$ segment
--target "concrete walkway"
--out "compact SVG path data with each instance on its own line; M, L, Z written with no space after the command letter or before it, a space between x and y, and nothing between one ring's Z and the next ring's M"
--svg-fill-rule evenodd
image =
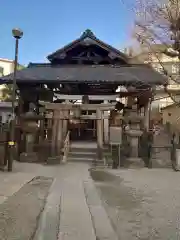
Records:
M62 187L61 205L60 224L59 240L61 239L66 240L79 240L83 239L94 240L96 239L94 229L92 223L91 217L88 206L86 202L83 185L84 175L79 174L85 170L83 166L79 165L81 171L77 174L78 170L76 168L75 172L69 169L70 171L68 175L64 180L61 187ZM79 166L73 166L77 168ZM89 174L85 174L86 176Z
M77 240L82 240L86 239L91 240L96 240L95 232L93 227L90 213L86 201L83 185L83 181L89 180L88 165L79 163L79 164L70 163L65 165L57 166L58 170L55 174L55 178L53 186L51 187L49 195L47 199L45 208L40 220L36 235L34 240L44 240L48 239L55 240Z
M58 182L59 182L61 190L60 223L58 240L85 240L83 239L94 240L98 239L101 240L117 240L116 234L114 232L110 223L110 221L103 207L98 193L90 176L89 172L89 168L88 164L79 163L68 163L64 168L64 170Z
M33 240L77 240L85 240L83 239L94 240L98 239L101 240L116 240L117 238L111 225L105 210L101 203L99 195L89 174L89 165L85 163L68 163L64 165L50 166L45 166L37 164L15 163L14 169L14 173L4 173L0 174L1 183L0 184L0 193L5 200L10 196L17 191L27 182L36 176L54 177L54 181L49 191L45 206L40 218Z

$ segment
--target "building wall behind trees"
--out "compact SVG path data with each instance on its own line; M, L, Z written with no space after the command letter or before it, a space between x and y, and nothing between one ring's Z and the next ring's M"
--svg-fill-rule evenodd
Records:
M4 59L0 58L0 67L1 69L0 73L2 77L2 75L4 76L9 74L13 72L14 65L14 61L12 60Z

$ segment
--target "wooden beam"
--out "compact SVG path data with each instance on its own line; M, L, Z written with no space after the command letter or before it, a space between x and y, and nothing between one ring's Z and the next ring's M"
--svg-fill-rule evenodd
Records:
M101 109L99 110L104 111L113 110L115 107L115 103L107 104L69 104L53 103L49 103L41 102L40 100L40 104L46 106L44 107L48 110L77 110L75 109L84 110L94 110Z
M82 115L77 119L84 120L96 120L97 118L96 114L95 116L93 115ZM65 117L65 116L60 120L75 120L76 118L72 116ZM46 114L46 118L48 119L52 119L52 118L57 120L61 118L58 117L54 117L48 114L47 116ZM104 116L103 114L102 119L109 119L109 116Z
M89 100L101 100L103 101L105 100L114 101L112 100L116 101L116 98L119 98L119 94L115 94L111 95L91 95L87 96L89 97ZM55 97L56 96L61 100L82 100L82 96L84 95L71 95L61 94L55 93Z
M103 101L105 100L114 101L112 100L116 101L116 98L119 98L119 94L115 94L111 95L91 95L87 96L89 97L89 100L101 100ZM56 94L55 92L55 96L56 96L61 100L82 100L82 96L84 95L72 95L60 94Z
M97 118L97 116L95 115L82 115L78 118L84 120L88 119L87 120L89 119L90 120L96 120ZM53 114L46 114L45 118L50 119L59 119L59 117L55 117L55 115L53 118ZM68 117L66 117L64 116L63 120L73 120L76 118L73 116L68 115ZM108 119L111 117L103 114L102 114L102 119ZM122 119L123 121L124 117L120 115L119 115L115 117L117 118L115 119L120 119L118 120Z

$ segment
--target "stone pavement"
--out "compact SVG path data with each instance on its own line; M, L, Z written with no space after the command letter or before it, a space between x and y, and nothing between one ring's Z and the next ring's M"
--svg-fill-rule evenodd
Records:
M29 183L25 184L20 190L1 204L0 205L0 239L7 240L27 240L32 239L35 233L36 228L38 223L38 220L44 208L46 197L47 199L48 192L53 180L52 178L42 177L37 177L32 179Z
M102 197L104 206L118 235L119 239L130 239L134 240L138 239L167 240L171 239L176 240L180 240L180 226L179 222L180 210L180 187L179 183L180 177L180 173L172 170L164 169L125 169L111 170L113 169L105 170L100 169L93 172L92 176L95 181L96 185L100 192Z
M116 235L113 230L110 223L109 219L104 209L101 204L101 201L88 172L89 164L79 163L69 163L65 165L60 167L54 183L51 189L44 212L40 221L39 227L35 240L57 239L56 236L58 236L58 240L85 240L83 239L94 240L98 239L101 240L117 240ZM58 215L59 217L59 225L57 228L58 220ZM57 213L58 206L59 208L59 215ZM53 220L53 224L49 223Z
M41 215L34 235L33 240L44 240L48 239L55 240L82 240L86 239L91 240L117 240L116 235L111 225L110 221L102 204L98 193L90 176L88 171L89 165L84 163L67 163L66 165L50 166L45 166L37 164L15 163L14 169L14 173L0 173L0 179L2 179L0 186L0 190L3 195L2 195L5 199L17 191L27 182L36 176L52 177L54 180L45 203L44 209ZM6 188L10 188L11 190L4 191ZM26 217L25 213L23 217ZM30 239L22 239L26 240Z
M57 174L58 169L55 167L48 167L48 168L42 165L14 162L13 167L13 172L9 173L10 172L0 172L0 204L4 202L7 198L11 196L21 189L21 187L25 185L27 182L31 181L34 177L39 176L55 177Z
M31 173L25 173L21 172L17 174L18 173L14 173L0 172L0 204L4 202L7 198L11 196L15 193L25 184L30 181L31 181L32 178L35 177L35 174Z
M35 195L31 192L31 199L26 194L27 187L24 191L18 191L24 184L36 176L43 176L53 178L54 181L48 193L48 197L44 203L43 211L40 216L38 224L34 230L33 238L30 240L82 240L86 239L91 240L144 239L165 239L180 239L180 227L179 223L180 209L180 187L179 183L180 177L179 172L175 172L167 169L120 169L116 170L108 169L104 170L100 169L95 169L98 173L93 178L95 182L90 177L88 164L82 163L68 163L64 165L52 166L45 166L37 164L15 163L15 165L13 173L0 173L0 187L1 201L8 200L0 205L1 210L0 217L4 219L3 205L7 207L7 202L12 203L15 207L18 194L13 194L17 191L25 197L28 197L28 201L22 201L27 204L22 205L18 202L16 211L5 211L8 212L13 212L13 219L20 219L23 223L23 217L29 222L26 211L22 211L22 216L18 218L19 214L18 208L25 208L25 205L32 206L32 198L38 203L39 196L34 198ZM0 234L3 230L0 224ZM29 238L20 238L23 240L29 240ZM30 232L28 228L24 233ZM30 225L26 223L26 228ZM32 228L33 224L31 224L31 232Z
M65 179L64 180L62 184L61 208L60 221L60 226L59 239L68 240L79 240L83 239L94 240L96 239L94 229L92 223L91 217L88 206L86 202L83 185L83 175L79 174L75 176L73 176L71 171L71 175Z

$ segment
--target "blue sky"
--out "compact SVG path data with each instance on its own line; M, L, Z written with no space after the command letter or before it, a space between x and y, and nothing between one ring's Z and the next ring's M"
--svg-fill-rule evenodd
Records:
M20 43L19 56L19 62L23 64L27 64L30 62L44 62L47 55L80 36L83 31L88 28L92 30L100 39L118 48L124 48L130 39L130 31L133 21L132 12L118 0L47 0L0 0L1 5L0 12L0 58L6 58L13 59L14 53L14 40L11 34L11 29L14 27L19 27L24 31L24 35Z

